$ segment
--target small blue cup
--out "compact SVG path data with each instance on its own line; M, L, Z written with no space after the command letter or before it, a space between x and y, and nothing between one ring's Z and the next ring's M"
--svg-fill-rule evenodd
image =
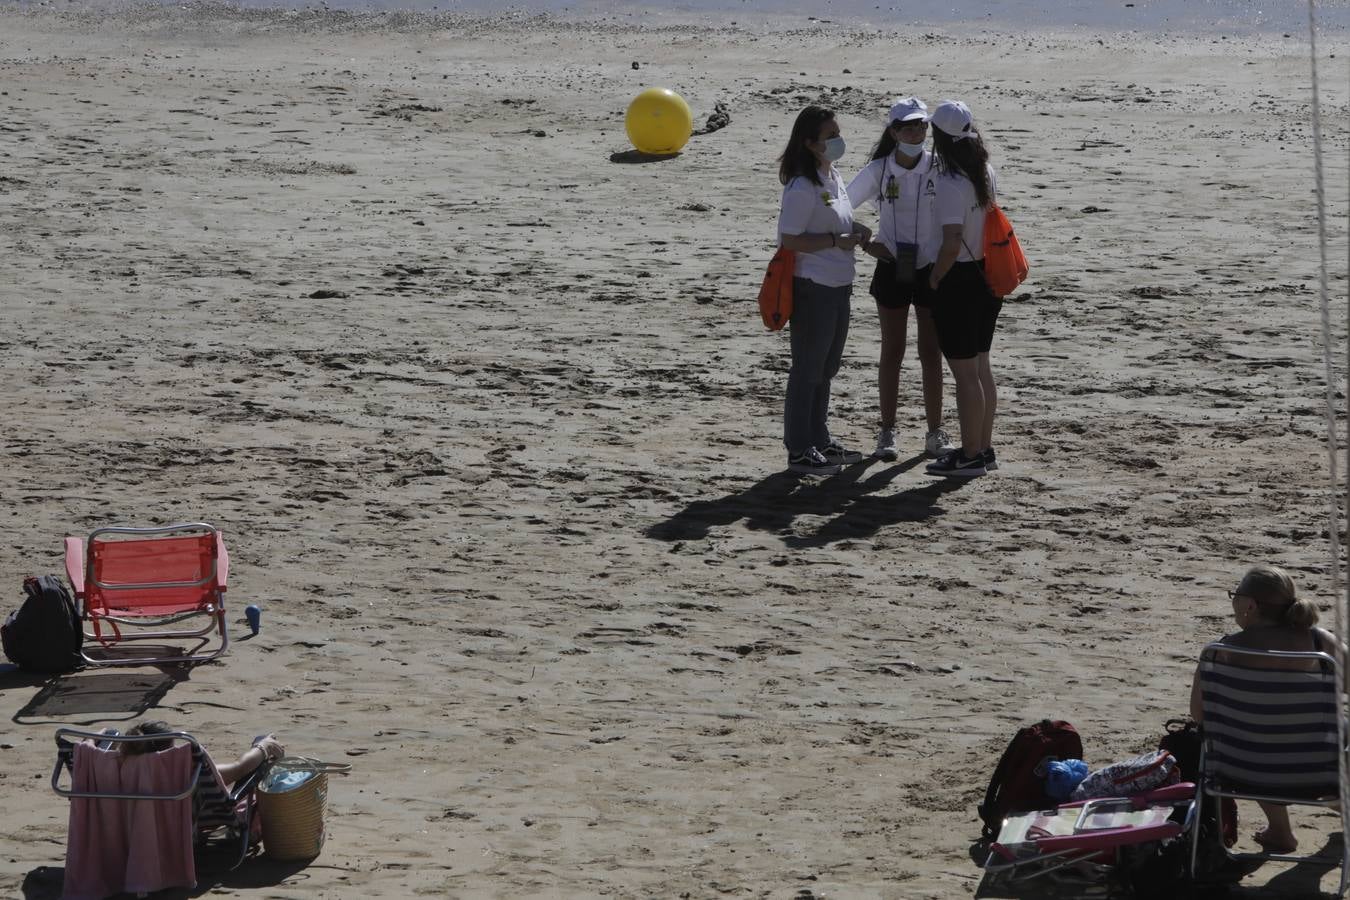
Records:
M258 635L261 623L261 609L256 605L250 605L245 608L245 613L248 625L253 635Z

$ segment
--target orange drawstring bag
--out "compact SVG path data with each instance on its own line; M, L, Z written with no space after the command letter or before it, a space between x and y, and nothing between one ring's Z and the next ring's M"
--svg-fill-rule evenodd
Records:
M759 293L759 307L764 324L771 331L781 330L787 323L793 311L793 280L795 272L795 252L779 247L769 263Z
M984 276L994 296L1001 298L1006 297L1022 283L1028 274L1028 263L1009 220L996 203L991 203L986 213L984 228Z

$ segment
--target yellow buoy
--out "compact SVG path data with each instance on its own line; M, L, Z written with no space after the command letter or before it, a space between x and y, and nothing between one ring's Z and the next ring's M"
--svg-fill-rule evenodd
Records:
M650 88L641 92L629 105L625 119L625 128L634 147L644 153L654 155L668 155L676 153L686 144L693 130L693 119L689 106L680 95L666 88Z

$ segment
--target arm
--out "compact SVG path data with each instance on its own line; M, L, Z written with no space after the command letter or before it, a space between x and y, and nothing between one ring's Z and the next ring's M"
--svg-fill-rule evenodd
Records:
M261 740L242 755L235 762L216 766L217 770L225 784L231 784L246 776L265 763L279 758L284 755L284 746L269 735Z
M857 234L843 235L836 235L832 233L810 233L792 234L782 233L781 238L783 248L796 252L815 252L835 247L851 251L858 242Z
M1323 628L1315 628L1314 633L1316 637L1316 649L1334 656L1340 666L1345 667L1347 655L1347 647L1337 639L1335 635Z
M936 290L943 277L948 273L957 260L962 247L963 224L943 225L943 240L930 277L930 288Z
M930 278L930 287L935 290L958 259L963 246L963 233L967 210L974 201L974 190L967 180L940 176L935 179L936 194L933 201L935 223L942 229L942 241Z
M1203 713L1200 686L1199 673L1198 666L1196 671L1193 675L1190 699L1190 715L1197 723L1201 722L1203 718Z
M795 252L816 252L836 247L850 252L858 242L856 235L812 232L805 231L818 201L819 189L807 182L807 189L798 188L800 181L796 181L784 190L778 225L779 236L782 248Z
M871 161L850 181L845 190L852 208L856 212L863 205L876 199L880 194L880 184L883 165L878 165L876 161ZM850 233L857 238L856 245L865 247L871 241L872 230L854 219Z

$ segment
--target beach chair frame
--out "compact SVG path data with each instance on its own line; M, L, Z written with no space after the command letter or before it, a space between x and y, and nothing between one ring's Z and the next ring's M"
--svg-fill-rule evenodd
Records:
M194 845L201 848L217 832L224 828L226 844L238 841L238 850L230 869L237 869L248 855L257 807L256 788L268 767L265 763L226 791L220 791L217 773L209 755L196 738L184 731L150 735L121 735L114 732L92 732L69 728L59 728L54 735L58 750L51 780L52 789L57 795L70 799L176 801L197 795L210 798L207 803L194 804ZM73 757L75 742L89 739L104 750L117 744L171 740L183 741L192 748L193 772L183 790L172 794L131 794L77 791L62 785L63 773L73 779ZM242 800L245 805L242 813L237 810Z
M990 844L990 853L984 865L985 873L1010 885L1021 884L1082 863L1098 864L1105 870L1117 864L1121 849L1177 838L1193 829L1198 808L1194 800L1194 784L1181 783L1162 787L1134 797L1099 798L1058 805L1057 810L1078 808L1079 812L1071 834L1041 837L1033 840L1038 853L1031 856L1018 856L996 840ZM1095 812L1110 805L1125 806L1135 809L1164 805L1186 808L1181 822L1169 820L1157 825L1140 825L1084 830L1084 825Z
M215 659L228 649L229 637L225 614L225 593L228 579L229 557L220 532L208 523L198 522L155 527L107 526L94 530L87 538L65 537L65 568L88 628L84 637L109 651L134 642L201 638L202 646L194 652L172 656L145 655L91 656L82 646L81 655L90 666L138 665L168 663L198 663ZM134 583L102 581L100 562L116 544L127 543L147 552L161 542L180 542L186 549L195 544L208 555L209 565L201 577L183 580L152 580ZM173 604L174 610L157 612L152 601L138 607L135 595L138 591L148 598L168 590L193 593L192 601ZM207 620L201 628L174 629L165 627L203 616ZM128 542L109 539L117 536L134 539ZM207 636L218 632L218 642Z
M1320 652L1296 652L1247 649L1221 643L1212 643L1201 650L1198 673L1204 714L1201 730L1200 776L1197 786L1197 809L1205 802L1214 802L1218 818L1216 833L1223 834L1223 798L1325 808L1335 808L1344 790L1341 780L1350 753L1341 667L1335 656ZM1319 669L1304 671L1311 686L1318 687L1335 700L1329 711L1334 720L1335 742L1332 761L1337 765L1334 777L1338 790L1335 796L1313 797L1283 790L1253 791L1250 784L1240 787L1225 782L1216 770L1229 738L1213 727L1206 729L1203 722L1210 720L1210 707L1220 701L1213 688L1206 695L1206 685L1217 682L1227 669L1274 672L1301 672L1293 668L1275 669L1254 664L1274 661L1315 662ZM1234 852L1220 841L1219 845L1229 861L1266 860L1279 862L1337 864L1337 860L1325 856L1285 854L1263 851ZM1336 896L1343 896L1350 881L1350 840L1343 840L1339 863L1341 874ZM1193 830L1190 851L1190 871L1193 879L1198 876L1199 828ZM1309 713L1307 720L1313 732L1319 721L1325 726L1325 717ZM1283 698L1273 686L1271 708L1278 708ZM1234 665L1233 660L1246 661L1248 666ZM1343 830L1347 811L1342 810ZM1243 688L1250 694L1252 685Z

